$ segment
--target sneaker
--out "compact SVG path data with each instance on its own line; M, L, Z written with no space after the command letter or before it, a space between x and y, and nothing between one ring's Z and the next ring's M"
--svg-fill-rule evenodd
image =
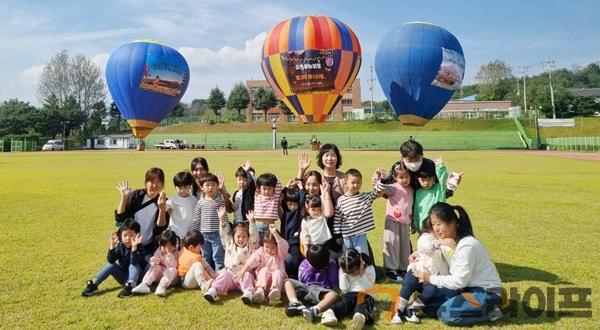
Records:
M306 310L306 308L302 303L295 301L297 302L292 302L288 304L285 310L285 314L289 317L300 315L305 308Z
M215 289L213 288L211 288L207 290L208 291L204 294L204 298L210 303L215 303L217 299L217 293Z
M359 313L355 313L352 319L352 323L350 329L357 330L363 329L366 319L366 318L363 314Z
M119 292L118 297L121 298L126 298L131 296L133 288L132 287L132 283L128 282L123 286L123 289Z
M158 285L156 289L155 294L160 297L162 297L166 296L166 287L162 285Z
M98 293L98 286L94 284L92 280L89 280L87 283L86 288L83 290L81 295L85 297L94 295Z
M253 301L259 304L261 304L265 301L265 297L263 289L257 289L254 294L253 297Z
M322 315L321 320L321 324L327 326L334 326L336 325L338 321L333 311L334 310L328 309Z
M313 306L314 307L307 308L301 311L304 317L307 322L314 322L318 316L318 313L315 307Z
M498 320L502 318L503 317L503 313L499 307L497 306L491 311L490 311L488 315L490 322L493 322Z
M420 323L420 320L416 314L416 312L415 310L411 308L408 308L404 311L403 315L406 322L407 321L413 323Z
M150 287L146 284L143 282L139 284L139 285L132 289L132 293L141 294L147 294L151 292Z
M252 300L253 296L252 292L248 290L246 290L243 294L241 298L242 302L247 305L248 305L252 304Z
M403 280L400 274L393 270L388 270L385 272L385 276L390 280L397 283L402 283Z
M272 289L269 294L268 296L269 304L272 305L278 305L280 302L281 294L279 290L277 289Z
M403 320L402 313L403 312L397 311L391 320L391 324L397 324L395 325L403 324Z

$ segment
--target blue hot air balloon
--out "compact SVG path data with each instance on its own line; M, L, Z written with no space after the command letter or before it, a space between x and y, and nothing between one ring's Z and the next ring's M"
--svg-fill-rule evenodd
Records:
M415 125L422 126L435 116L444 106L456 90L460 88L464 75L465 62L462 48L456 37L445 29L432 24L421 22L414 22L395 27L385 35L378 46L375 57L375 63L377 76L385 95L403 125Z
M151 40L136 40L123 45L113 52L108 61L106 69L106 79L109 90L116 105L132 129L134 137L144 139L177 104L186 91L189 81L189 67L183 56L174 49L160 42Z

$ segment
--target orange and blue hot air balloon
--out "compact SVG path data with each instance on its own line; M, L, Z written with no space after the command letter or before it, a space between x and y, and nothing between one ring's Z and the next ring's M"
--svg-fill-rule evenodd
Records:
M413 22L396 27L384 35L377 49L375 56L375 66L378 79L385 95L403 125L415 125L422 126L435 116L444 106L456 90L460 88L464 77L465 61L462 48L457 38L444 28L429 23L419 22Z
M151 40L137 40L123 45L113 52L108 61L106 69L106 78L108 87L114 102L132 129L134 137L144 139L177 104L186 91L189 81L189 67L183 56L174 49L160 42Z
M342 95L348 90L354 81L359 71L361 62L361 49L359 41L354 32L346 24L335 18L324 16L299 16L277 23L269 33L265 41L262 54L262 67L263 73L279 99L283 101L297 116L303 123L312 122L317 123L325 120L330 112L341 99Z

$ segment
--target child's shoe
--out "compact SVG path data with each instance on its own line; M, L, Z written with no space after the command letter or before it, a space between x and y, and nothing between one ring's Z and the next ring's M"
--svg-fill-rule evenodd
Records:
M338 321L333 311L334 310L329 309L324 312L323 313L321 319L321 324L327 326L334 326L336 325Z
M420 320L416 314L416 311L412 308L408 308L404 311L403 315L405 320L412 323L420 323Z
M162 297L166 296L166 287L163 285L159 284L156 289L155 293L157 296Z
M366 318L363 314L356 312L358 313L355 313L352 319L352 323L350 329L356 330L360 330L363 329L366 319Z
M253 301L259 304L260 304L264 303L265 299L265 297L264 290L261 288L257 288L253 296Z
M252 292L249 290L245 290L241 298L242 302L247 305L248 305L252 304L252 300L253 296Z
M403 312L399 310L397 310L397 311L391 320L391 324L395 324L398 325L403 324L404 320L403 319Z
M98 286L94 284L92 280L89 280L87 283L86 288L82 291L81 295L85 297L94 295L98 293Z
M285 314L289 317L295 316L301 314L304 309L306 309L306 307L301 303L297 301L293 302L290 302L287 306L285 310Z
M145 283L143 282L139 284L139 285L132 289L132 293L141 294L147 294L151 292L150 287Z
M488 316L490 320L490 322L493 322L498 320L502 318L503 317L503 313L499 307L495 307L493 310L488 313Z
M132 287L132 283L128 282L123 286L123 289L119 292L118 297L121 298L127 298L131 296L133 288Z
M277 289L272 289L269 294L268 297L270 306L271 305L278 305L280 302L281 294L279 290Z
M217 291L213 288L209 288L204 295L204 298L210 303L215 303L217 299Z
M307 308L302 311L302 313L304 317L307 322L314 322L318 316L318 312L315 306L309 308Z

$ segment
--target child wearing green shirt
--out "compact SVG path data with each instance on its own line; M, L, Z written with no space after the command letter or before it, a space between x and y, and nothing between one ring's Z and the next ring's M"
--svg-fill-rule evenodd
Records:
M434 162L428 159L424 159L420 169L415 173L421 187L416 190L413 207L413 220L412 225L414 229L420 232L424 221L427 217L432 206L438 202L445 202L446 198L446 186L448 178L448 172L441 157L437 157ZM438 179L436 183L436 175Z

